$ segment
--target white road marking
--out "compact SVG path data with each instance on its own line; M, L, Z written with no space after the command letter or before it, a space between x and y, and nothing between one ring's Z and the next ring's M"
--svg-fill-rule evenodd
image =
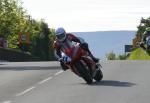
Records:
M22 92L17 94L16 96L20 96L23 95L28 92L36 88L37 87L32 87L28 89L26 89L26 90ZM44 81L42 81L37 84L42 84L53 78L54 77L47 77L49 78L42 80ZM64 71L62 70L54 74L56 76L62 73ZM4 101L6 102L2 102L5 103L11 103L11 101Z
M11 101L3 101L5 102L1 102L4 103L11 103Z
M42 84L53 78L54 77L47 77L49 78L42 80L44 81L42 81L37 84ZM62 70L54 74L56 76L62 73L64 71Z
M55 76L59 75L59 74L63 73L63 70L60 71L56 73L55 72Z
M48 77L48 78L38 83L38 84L42 84L46 82L51 79L52 79L52 77Z
M30 87L32 88L26 89L26 90L22 92L17 94L16 96L20 96L23 95L28 92L36 88L34 87Z

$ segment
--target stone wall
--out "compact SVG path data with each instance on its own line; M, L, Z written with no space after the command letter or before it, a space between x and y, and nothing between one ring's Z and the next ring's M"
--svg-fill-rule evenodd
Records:
M19 62L28 61L40 61L40 59L31 55L30 55L26 53L21 52L9 49L6 49L0 48L0 60L3 61Z

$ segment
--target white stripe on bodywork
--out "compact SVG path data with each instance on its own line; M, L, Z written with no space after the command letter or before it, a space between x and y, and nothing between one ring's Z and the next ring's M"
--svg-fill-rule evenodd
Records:
M75 43L77 44L73 46L76 46L74 47L73 58L75 57L77 52L79 48L79 43Z

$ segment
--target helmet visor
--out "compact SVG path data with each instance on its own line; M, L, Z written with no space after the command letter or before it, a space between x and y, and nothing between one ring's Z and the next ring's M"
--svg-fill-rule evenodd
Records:
M58 40L63 40L65 37L65 33L62 33L64 34L56 35L56 36Z

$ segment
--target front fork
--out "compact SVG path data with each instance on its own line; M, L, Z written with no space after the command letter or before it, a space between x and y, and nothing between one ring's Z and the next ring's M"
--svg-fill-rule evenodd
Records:
M72 70L71 71L80 77L80 75L74 65L68 64L67 63L68 67Z

